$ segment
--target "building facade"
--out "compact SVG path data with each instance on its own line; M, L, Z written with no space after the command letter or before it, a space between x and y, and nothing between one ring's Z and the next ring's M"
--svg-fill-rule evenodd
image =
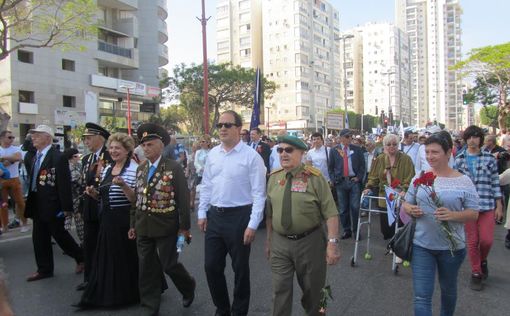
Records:
M28 130L39 124L49 125L57 132L64 134L69 130L88 121L96 122L106 126L127 129L127 112L129 104L133 129L140 122L145 121L159 109L152 99L159 96L158 80L158 68L168 63L168 53L165 43L168 39L165 20L167 16L166 0L161 0L146 2L135 0L97 0L99 14L98 19L99 31L97 40L84 42L85 51L63 51L56 49L23 49L15 52L0 62L0 91L3 96L2 109L10 118L7 127L17 136L24 137Z
M435 122L444 123L448 129L459 130L462 125L463 112L462 95L462 83L459 73L448 68L461 61L461 29L460 25L462 11L459 0L395 0L395 9L396 25L406 31L409 36L411 49L412 87L411 93L413 106L416 110L416 119L419 126L424 126L429 122Z
M264 74L266 78L275 82L278 87L272 98L265 101L269 118L269 124L272 129L281 129L284 125L288 129L304 129L315 130L325 125L326 112L337 106L340 94L340 65L339 44L337 40L339 36L339 12L326 1L319 0L309 1L302 0L292 1L276 1L264 0L262 4L263 30L263 46Z

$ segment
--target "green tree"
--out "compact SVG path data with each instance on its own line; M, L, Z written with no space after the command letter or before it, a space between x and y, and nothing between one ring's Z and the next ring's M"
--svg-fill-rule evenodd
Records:
M164 127L168 130L172 130L176 132L181 132L180 123L184 123L185 119L185 115L184 110L181 106L175 105L166 108L160 109L160 114L154 114L150 117L149 122L155 123L160 125Z
M482 81L486 84L489 89L493 89L497 92L498 98L498 108L499 112L498 121L498 126L502 129L506 128L506 119L510 113L510 104L507 100L510 86L510 42L502 44L477 48L470 51L467 59L456 64L452 69L461 70L464 75L469 75Z
M219 116L221 111L232 108L236 105L243 106L250 109L253 105L253 94L255 82L255 70L229 64L210 64L208 69L209 83L209 106L211 127L210 132L214 133ZM203 133L204 129L202 125L204 115L203 110L203 65L196 65L186 66L184 63L175 67L173 72L173 76L168 78L168 86L171 93L178 92L181 105L186 111L187 116L186 118L193 132ZM262 83L265 99L270 98L274 94L276 87L275 83L267 80L263 76Z
M0 4L0 60L4 59L11 53L19 49L26 48L60 47L64 49L83 49L80 43L97 36L96 18L97 6L95 0L2 0Z

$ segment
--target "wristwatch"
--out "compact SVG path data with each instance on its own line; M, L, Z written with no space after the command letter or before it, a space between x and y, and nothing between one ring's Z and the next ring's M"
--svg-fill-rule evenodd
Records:
M339 239L337 238L329 238L328 241L330 243L337 243L335 244L339 243Z

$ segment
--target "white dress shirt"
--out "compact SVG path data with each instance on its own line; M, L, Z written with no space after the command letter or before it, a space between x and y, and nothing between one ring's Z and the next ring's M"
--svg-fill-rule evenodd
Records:
M252 210L248 227L256 230L263 217L263 212L265 204L266 192L266 168L260 155L254 150L241 141L231 150L227 153L221 144L211 149L207 157L202 180L200 192L200 200L198 212L198 219L205 219L208 210L211 206L222 207L237 207L252 204Z
M330 159L326 156L329 155L329 148L325 147L326 146L322 146L318 149L314 148L310 149L307 153L306 158L307 161L311 161L312 165L316 168L320 170L322 174L329 183L330 179L328 169L328 159Z
M421 145L414 142L412 142L411 145L407 145L403 143L400 143L399 148L402 152L408 155L411 159L415 167L415 171L416 171L417 161L419 157L419 152L420 146Z

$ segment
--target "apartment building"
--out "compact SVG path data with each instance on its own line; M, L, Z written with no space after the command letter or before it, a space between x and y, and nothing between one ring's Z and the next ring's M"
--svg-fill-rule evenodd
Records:
M88 121L121 128L127 128L127 111L129 102L133 129L140 122L145 121L158 110L158 105L154 103L153 98L159 96L158 80L158 68L168 63L168 52L165 43L168 39L167 28L165 21L167 14L166 0L145 1L131 0L97 0L99 14L98 18L99 30L97 40L85 42L86 51L62 51L58 49L21 49L0 62L0 94L4 96L1 104L2 110L10 116L7 126L17 136L24 137L28 130L39 124L46 124L63 134L69 130Z
M289 1L277 1L265 0L262 2L264 75L279 86L271 100L265 100L269 118L278 118L269 122L272 129L280 129L286 126L287 129L303 129L316 130L324 125L326 112L337 105L340 94L340 85L339 76L340 72L339 37L339 13L329 2L320 0L308 1L303 0Z
M412 89L411 93L413 108L416 108L416 118L418 125L423 126L428 122L437 121L446 124L446 127L458 131L462 125L463 110L462 97L462 83L459 74L449 68L461 60L461 29L460 25L462 11L459 0L395 0L395 9L396 25L404 30L409 35L411 49Z

